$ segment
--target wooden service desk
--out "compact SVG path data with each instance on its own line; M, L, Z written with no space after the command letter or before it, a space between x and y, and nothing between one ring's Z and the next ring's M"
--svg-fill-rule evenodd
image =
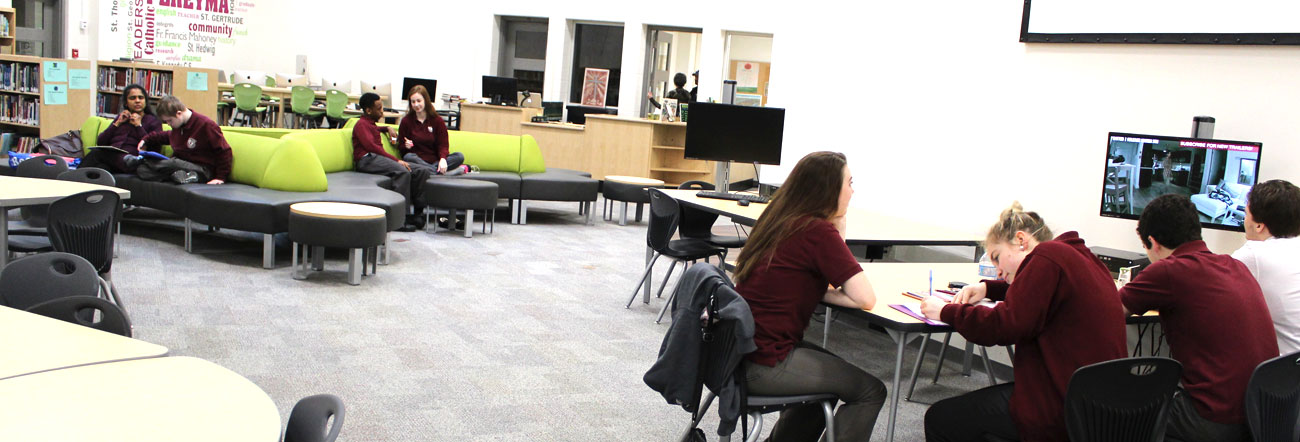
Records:
M540 115L543 109L538 108L523 108L519 107L485 104L464 103L460 105L461 118L460 127L463 131L521 136L521 123L529 122L533 116Z
M107 190L115 192L124 200L129 199L131 195L129 191L121 188L69 181L0 176L0 225L8 225L8 208L30 205L47 205L61 198L78 193L96 190ZM0 270L7 264L8 248L7 229L0 229Z
M280 436L280 415L273 401L262 389L238 374L211 362L191 357L166 357L91 365L39 373L0 381L0 440L13 441L253 441L276 442Z
M162 346L7 307L0 306L0 380L52 370L101 363L167 356L168 349Z

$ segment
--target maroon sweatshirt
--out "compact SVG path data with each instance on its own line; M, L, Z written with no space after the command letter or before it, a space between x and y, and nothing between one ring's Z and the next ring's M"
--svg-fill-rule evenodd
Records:
M440 159L445 159L449 154L448 131L444 120L436 114L427 118L421 124L414 113L409 112L401 119L398 134L398 149L404 153L414 153L426 162L436 165ZM408 150L405 142L409 138L413 143L413 147Z
M988 298L1003 301L995 307L949 303L941 312L941 319L950 324L968 340L981 345L1016 345L1014 364L1014 390L1010 399L1010 413L1022 441L1068 441L1063 409L1064 399L1070 378L1077 369L1086 365L1126 357L1126 329L1122 305L1109 271L1089 250L1075 232L1067 232L1050 241L1042 242L1024 258L1011 285L1000 281L987 281Z
M162 130L161 122L154 115L144 114L141 119L141 126L135 126L126 121L116 126L111 124L105 131L100 133L97 138L97 146L113 146L124 150L132 154L138 154L137 146L144 137L153 132Z
M359 118L353 129L352 138L354 163L359 160L367 153L374 153L391 159L395 161L400 161L387 152L383 147L380 132L375 120L368 116L363 116Z
M174 157L206 167L213 172L213 178L228 182L232 161L232 151L221 130L215 122L207 117L192 111L190 119L182 126L169 131L156 131L145 136L145 150L160 152L160 145L169 144L172 148Z

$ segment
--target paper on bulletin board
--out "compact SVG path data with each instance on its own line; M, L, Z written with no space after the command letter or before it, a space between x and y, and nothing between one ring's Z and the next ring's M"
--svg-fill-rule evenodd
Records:
M208 74L204 72L188 72L187 75L186 89L193 91L208 91Z
M756 93L758 85L759 73L760 68L758 63L742 61L737 64L736 72L737 88L737 92L745 92Z
M46 84L44 87L44 104L49 105L67 105L67 85L61 84Z
M90 89L90 69L70 69L68 72L68 89Z
M43 63L44 79L45 82L67 82L67 63L59 61L46 61Z

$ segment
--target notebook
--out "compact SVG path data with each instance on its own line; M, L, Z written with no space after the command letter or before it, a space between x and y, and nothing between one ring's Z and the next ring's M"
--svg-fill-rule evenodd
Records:
M942 326L948 326L948 324L941 321L933 320L927 318L921 313L919 304L890 304L891 307L912 317L922 321L929 325Z

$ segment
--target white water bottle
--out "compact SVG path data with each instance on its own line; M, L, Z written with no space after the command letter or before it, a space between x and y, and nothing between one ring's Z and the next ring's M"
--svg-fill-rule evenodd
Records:
M986 251L981 257L979 261L979 276L992 279L998 279L997 269L992 264Z

